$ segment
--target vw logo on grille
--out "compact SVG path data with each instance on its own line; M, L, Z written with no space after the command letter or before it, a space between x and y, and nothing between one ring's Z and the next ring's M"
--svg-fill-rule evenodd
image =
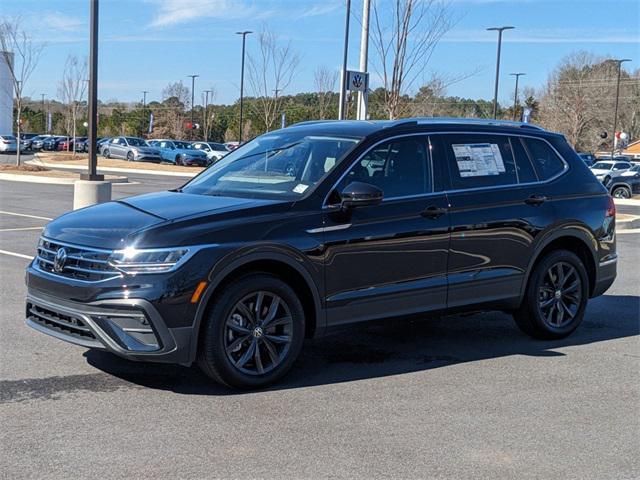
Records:
M67 252L64 247L58 249L54 258L53 268L55 272L63 272L67 258Z

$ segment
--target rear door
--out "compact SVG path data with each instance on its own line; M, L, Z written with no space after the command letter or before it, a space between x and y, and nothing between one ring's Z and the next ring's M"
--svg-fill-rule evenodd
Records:
M447 164L449 176L448 200L450 205L451 237L448 265L448 307L453 307L497 301L517 301L530 257L535 236L554 222L554 210L546 185L540 182L522 142L518 136L477 133L438 134L432 140L434 157Z

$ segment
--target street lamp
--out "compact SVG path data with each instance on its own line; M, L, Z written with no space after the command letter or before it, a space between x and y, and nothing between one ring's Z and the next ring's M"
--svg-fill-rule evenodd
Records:
M142 112L143 116L142 127L146 127L146 98L148 91L142 91L143 95L142 104L143 102L143 107ZM141 136L144 135L144 130L141 134ZM145 129L148 130L148 127Z
M519 77L527 74L525 73L510 73L511 76L515 76L516 79L515 84L514 102L513 111L513 121L517 120L516 119L516 114L518 95L518 85Z
M194 94L195 82L195 78L199 77L199 75L187 75L188 78L189 76L192 80L191 97L191 131L190 135L191 139L193 139L194 117Z
M510 26L503 26L499 27L493 27L487 28L487 31L498 31L497 59L496 64L495 88L494 90L493 113L494 120L497 116L497 102L499 79L500 60L501 52L502 34L504 30L514 29L516 27Z
M631 61L631 59L611 59L607 61L617 64L617 78L616 95L614 115L613 133L611 155L611 161L614 158L615 146L617 123L619 96L620 83L621 75L621 67L622 63Z
M350 13L351 0L346 0L346 10L345 31L345 35L343 53L342 69L340 83L339 105L338 118L340 120L345 120L345 105L346 101L347 79L348 42L349 38Z
M207 118L208 110L209 94L213 92L210 90L206 90L204 91L205 95L205 102L203 114L203 120L204 140L208 142L208 116Z
M242 143L243 117L243 99L244 77L245 53L246 35L253 33L252 31L240 31L235 33L242 36L242 43L241 66L240 94L240 101L239 124L239 143Z
M98 0L91 0L90 5L90 38L89 71L88 106L88 120L89 126L88 133L89 155L88 173L80 175L82 180L103 181L105 176L97 174L97 123L98 119L97 112L97 89L98 67L98 39L99 17L99 5Z

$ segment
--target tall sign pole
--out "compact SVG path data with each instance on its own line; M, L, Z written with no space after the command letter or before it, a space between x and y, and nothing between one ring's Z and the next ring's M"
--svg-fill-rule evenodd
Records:
M89 100L88 111L88 121L89 125L88 134L89 151L88 166L88 173L80 175L82 180L103 181L105 176L97 174L97 124L98 118L97 113L97 87L98 65L98 40L99 18L99 0L90 0L90 41L89 64L89 89L88 96Z
M368 64L369 23L370 0L364 0L363 5L363 14L361 40L360 51L360 63L359 70L364 73L367 72ZM358 93L357 118L360 120L367 120L368 112L368 85L366 85L365 90Z
M239 123L239 138L238 140L241 145L243 138L243 111L244 89L244 81L245 59L246 35L254 33L250 31L241 31L235 33L242 36L241 68L240 88Z
M617 81L615 103L614 117L612 139L611 160L615 159L614 158L616 142L616 135L618 112L621 72L621 67L622 63L632 61L629 59L615 59L610 61L617 64Z
M345 113L347 73L348 47L349 35L350 13L351 0L346 0L346 13L345 32L344 47L342 68L340 86L338 120L345 120Z
M495 82L494 89L493 112L493 118L496 119L497 117L497 109L498 103L497 99L498 95L499 77L500 65L501 53L502 35L504 30L514 29L516 27L510 26L503 26L499 27L491 27L486 29L489 31L497 31L498 33L497 55L496 66Z
M515 121L517 117L517 109L518 95L518 91L519 77L527 74L519 72L517 73L510 73L511 76L515 76L515 85L514 98L513 113L512 120Z

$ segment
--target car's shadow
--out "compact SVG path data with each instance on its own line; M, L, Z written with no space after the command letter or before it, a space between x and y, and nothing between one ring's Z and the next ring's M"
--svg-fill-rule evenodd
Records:
M509 315L495 312L471 315L409 321L401 321L353 326L315 340L307 341L295 367L283 380L268 390L278 390L351 381L447 367L454 364L515 355L540 356L565 356L556 349L639 335L640 331L640 296L605 295L590 302L582 325L570 337L556 341L533 340L520 332ZM183 394L220 395L240 393L214 384L197 369L171 365L131 362L105 352L89 350L85 354L88 362L98 369L132 383L145 387L172 391Z

